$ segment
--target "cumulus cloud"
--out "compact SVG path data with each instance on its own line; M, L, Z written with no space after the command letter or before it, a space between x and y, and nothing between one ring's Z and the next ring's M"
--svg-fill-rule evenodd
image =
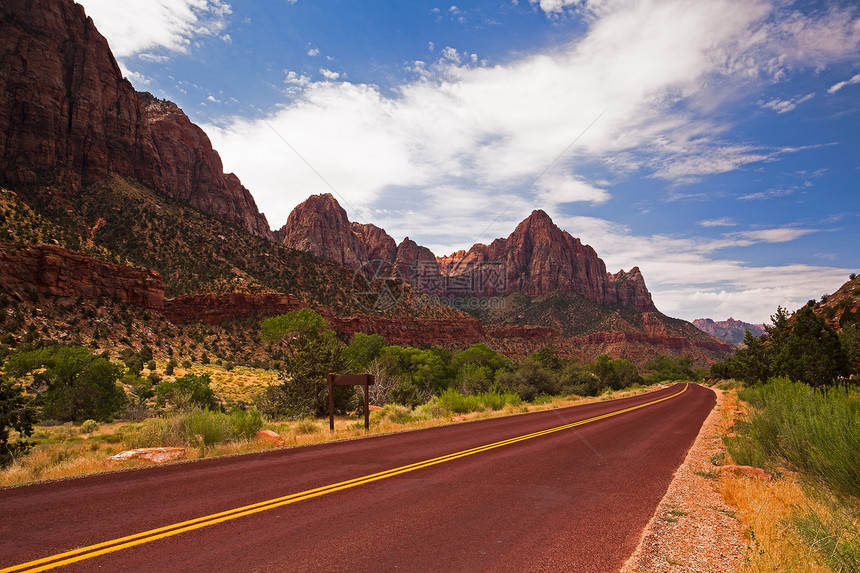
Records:
M92 17L99 30L109 41L115 57L122 59L147 51L160 49L170 52L186 53L195 39L201 36L218 36L227 27L227 19L232 11L230 5L222 0L148 0L144 2L136 2L129 0L80 0L88 15Z

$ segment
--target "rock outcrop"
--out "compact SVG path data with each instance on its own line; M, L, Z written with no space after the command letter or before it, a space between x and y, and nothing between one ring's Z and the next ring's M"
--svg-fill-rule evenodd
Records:
M501 296L515 292L531 296L557 291L575 292L598 304L605 305L631 306L643 311L655 309L641 273L637 267L626 273L622 271L609 275L603 262L592 248L557 227L544 211L536 210L518 226L507 239L497 239L489 245L477 244L468 251L462 251L439 259L440 268L445 269L449 295L459 292L481 296Z
M387 319L369 315L361 315L352 317L327 317L332 328L339 333L350 334L359 332L382 335L388 344L407 345L419 347L427 347L432 345L453 346L464 346L483 341L485 337L483 325L479 320L473 318L447 319L431 319L413 318Z
M176 197L205 212L261 236L272 238L271 230L250 195L235 176L224 175L221 162L204 133L174 105L160 102L145 93L146 105L128 80L124 79L106 41L82 7L71 0L3 0L0 29L0 179L10 184L38 184L60 194L73 193L114 173L132 177L150 187Z
M43 294L62 297L111 298L146 308L161 310L164 304L164 284L159 274L150 270L130 267L104 262L85 254L50 245L35 245L15 251L0 249L0 284L30 289Z
M111 171L130 175L159 189L162 185L159 166L146 121L146 112L129 81L124 79L104 37L99 34L92 20L86 17L83 7L69 0L5 0L0 7L3 12L0 28L0 130L0 177L11 183L55 182L72 190L102 179Z
M308 307L292 295L277 293L227 293L225 294L206 294L188 295L164 300L164 314L171 322L179 324L198 322L213 324L234 319L254 316L269 317Z

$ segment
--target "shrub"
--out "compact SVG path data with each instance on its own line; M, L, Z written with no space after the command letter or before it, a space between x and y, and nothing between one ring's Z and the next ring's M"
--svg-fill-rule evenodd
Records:
M88 419L83 422L80 428L80 433L91 433L96 431L99 429L99 425L96 421L92 419Z
M167 402L180 409L193 408L209 408L215 405L215 392L210 388L211 378L209 374L194 375L190 373L177 378L173 381L162 381L156 387L156 395L158 406L164 406Z
M739 435L727 441L727 446L733 458L739 463L766 467L784 463L812 481L822 484L838 495L852 497L860 501L860 423L860 392L856 388L834 387L818 389L783 378L777 378L764 385L745 389L738 395L756 409L746 425L738 425Z
M258 409L254 408L250 410L237 409L233 412L230 419L232 432L235 437L244 437L249 439L253 438L263 425L262 414Z
M30 443L25 439L33 434L33 425L36 420L36 412L31 399L25 395L20 387L0 377L0 468L4 467L13 461L15 457L26 453L30 447ZM14 430L18 435L18 439L9 442L9 430Z
M108 421L126 402L125 392L118 384L121 368L110 363L106 358L94 355L90 349L79 346L46 345L35 350L19 352L9 358L6 369L9 375L21 379L26 376L32 376L32 389L38 393L37 400L45 417L65 421L82 421L90 418L100 421Z

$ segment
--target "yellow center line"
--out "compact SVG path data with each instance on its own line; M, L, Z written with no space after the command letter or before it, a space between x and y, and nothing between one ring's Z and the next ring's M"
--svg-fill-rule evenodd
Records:
M336 483L228 510L76 549L2 569L0 573L26 572L33 573L55 568L146 543L261 512L381 480L527 440L580 426L657 404L675 397L685 392L689 385L685 385L679 392L653 401L575 422L469 449Z

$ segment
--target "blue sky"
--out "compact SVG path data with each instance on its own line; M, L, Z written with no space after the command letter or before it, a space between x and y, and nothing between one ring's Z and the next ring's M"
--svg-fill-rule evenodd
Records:
M313 193L333 192L353 220L381 225L398 241L407 236L443 255L506 235L535 208L545 209L561 227L594 247L611 272L639 265L659 309L674 317L766 321L779 304L792 310L839 287L860 265L860 12L857 2L790 2L779 0L484 0L459 4L418 1L363 1L83 0L83 4L109 42L126 75L137 88L174 101L208 133L225 164L249 188L274 229L281 227L292 208Z

